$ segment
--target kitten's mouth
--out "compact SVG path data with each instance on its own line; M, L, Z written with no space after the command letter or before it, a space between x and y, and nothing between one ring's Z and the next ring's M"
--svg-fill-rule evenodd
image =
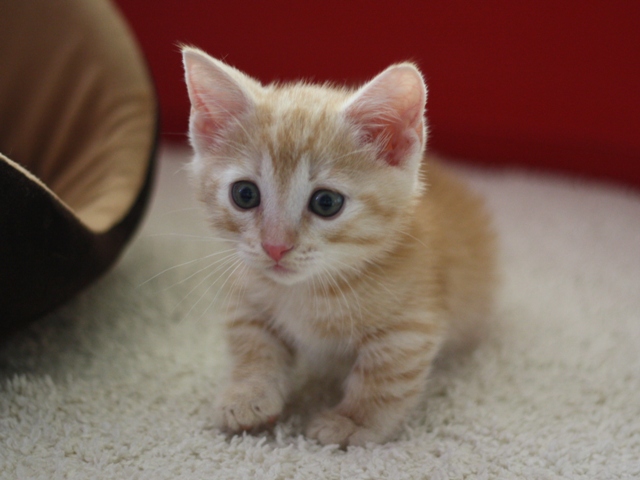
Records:
M279 264L275 264L269 269L279 274L284 274L282 275L294 273L294 271L290 269Z
M297 281L299 274L295 269L284 266L278 263L276 263L271 266L267 268L265 273L273 280L280 283L290 284L293 282Z

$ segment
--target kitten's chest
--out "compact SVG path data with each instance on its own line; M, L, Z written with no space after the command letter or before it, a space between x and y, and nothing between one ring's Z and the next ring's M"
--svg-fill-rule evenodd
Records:
M269 316L269 320L276 326L299 347L317 352L349 349L360 333L364 317L358 292L354 291L332 295L325 291L318 291L309 286L301 286L293 288L284 288L264 289L252 295L252 301L263 307Z

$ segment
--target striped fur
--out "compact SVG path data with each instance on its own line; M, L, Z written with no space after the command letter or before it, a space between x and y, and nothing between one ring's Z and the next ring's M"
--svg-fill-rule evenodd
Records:
M424 113L426 89L419 71L411 64L394 65L357 90L301 83L265 86L194 48L183 49L187 84L192 104L190 136L194 150L193 181L215 231L234 246L235 253L228 297L227 328L232 364L229 382L216 405L219 427L232 431L251 429L277 419L292 390L290 371L301 354L326 362L338 357L352 361L341 402L331 410L319 413L308 425L307 434L325 444L355 445L389 440L419 401L432 361L447 340L469 338L480 332L490 306L494 273L494 239L480 200L424 155L426 132ZM320 188L340 192L345 199L342 209L334 218L321 218L308 209L310 196ZM243 179L259 186L262 201L256 209L242 210L234 205L229 192L232 184ZM293 246L278 263L267 254L263 244Z

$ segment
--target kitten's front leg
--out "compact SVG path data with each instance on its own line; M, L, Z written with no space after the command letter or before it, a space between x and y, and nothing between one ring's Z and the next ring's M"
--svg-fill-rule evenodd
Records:
M262 320L238 319L228 324L228 343L233 364L229 383L216 402L216 425L223 430L234 432L251 429L265 424L274 422L281 413L291 388L289 373L293 360L293 350L271 329Z
M317 439L321 444L364 445L368 442L379 443L386 441L397 431L402 422L418 403L425 388L430 365L440 346L442 337L437 327L431 323L407 321L390 329L373 332L363 337L359 346L357 359L345 382L345 393L341 402L333 409L320 414L313 419L307 428L307 436Z

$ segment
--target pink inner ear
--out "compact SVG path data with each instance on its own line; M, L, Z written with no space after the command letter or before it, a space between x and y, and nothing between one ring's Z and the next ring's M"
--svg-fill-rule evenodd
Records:
M423 130L421 122L418 128L414 128L411 124L390 122L371 136L380 146L381 154L390 166L397 166L403 163L404 159L410 154L412 149L416 147L416 144L422 144L423 140Z
M402 165L411 153L416 149L422 149L424 141L424 107L426 99L426 89L419 73L414 67L407 65L400 65L387 70L375 78L361 89L346 110L347 117L359 126L363 134L363 142L373 142L378 146L381 156L389 165L396 166Z
M216 122L213 116L207 111L206 107L202 106L199 108L192 107L191 111L192 125L192 131L191 133L201 139L213 139L216 132L220 131L221 127L221 124Z
M185 66L188 89L191 102L191 135L196 144L202 147L211 147L219 139L221 132L247 111L250 105L250 101L240 85L219 65L203 54L188 51L185 55Z
M193 106L192 113L194 133L200 137L212 140L216 138L218 134L244 113L247 109L247 101L243 97L242 93L232 88L228 85L208 85L195 83L194 93L192 97Z

